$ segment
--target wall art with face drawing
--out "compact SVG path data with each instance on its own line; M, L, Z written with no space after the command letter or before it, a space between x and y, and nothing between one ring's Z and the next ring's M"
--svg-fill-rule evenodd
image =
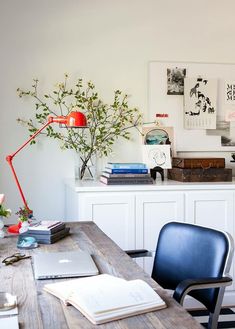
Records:
M143 161L148 167L149 168L153 168L157 166L162 168L164 169L168 169L172 168L171 161L171 153L170 146L169 144L167 145L143 145Z

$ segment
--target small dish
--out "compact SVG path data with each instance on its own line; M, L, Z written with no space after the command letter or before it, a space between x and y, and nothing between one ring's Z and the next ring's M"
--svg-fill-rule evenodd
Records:
M35 238L33 237L28 236L30 237L21 236L21 234L18 239L17 246L17 248L22 249L33 249L38 247L38 244Z
M16 298L17 297L9 293L5 292L0 292L0 312L2 311L6 311L15 308L17 305Z

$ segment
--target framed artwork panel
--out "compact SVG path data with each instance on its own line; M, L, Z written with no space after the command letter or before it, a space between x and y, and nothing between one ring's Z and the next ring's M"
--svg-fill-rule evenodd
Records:
M149 168L153 168L157 166L158 166L164 169L168 169L172 168L171 159L171 154L170 145L165 145L143 145L143 161Z
M168 114L167 127L174 127L174 143L173 150L180 152L207 151L229 151L235 152L234 144L229 142L221 143L221 135L213 134L214 127L216 129L217 116L222 117L222 121L229 120L230 139L235 139L233 126L235 109L235 63L211 63L189 62L159 61L150 61L148 67L148 117L145 119L150 122L154 121L156 117L156 113L162 112ZM217 80L217 89L215 111L212 115L204 115L201 121L194 119L187 125L192 127L189 129L185 129L185 118L184 95L175 93L169 93L169 68L172 72L174 68L181 68L182 72L186 70L186 78L196 78L205 77L209 80L213 79ZM195 129L192 129L193 124L196 124ZM212 96L210 90L208 95ZM209 119L209 124L206 120Z

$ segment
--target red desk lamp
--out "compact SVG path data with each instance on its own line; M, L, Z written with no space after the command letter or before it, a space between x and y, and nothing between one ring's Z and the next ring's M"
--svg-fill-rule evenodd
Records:
M33 212L28 206L23 192L17 176L14 168L12 162L13 158L28 144L43 130L48 126L53 123L63 124L67 126L69 128L86 128L87 126L87 121L85 116L82 112L74 111L72 112L66 116L59 116L55 117L49 116L46 123L38 130L21 146L15 152L11 154L6 157L6 160L10 166L17 186L26 209L28 210L29 214L32 214ZM20 228L19 224L9 226L8 231L10 233L19 233L19 228Z

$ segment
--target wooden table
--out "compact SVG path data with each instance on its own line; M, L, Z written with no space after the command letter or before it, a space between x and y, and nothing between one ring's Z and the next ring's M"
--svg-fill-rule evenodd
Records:
M61 303L59 299L50 294L43 291L42 289L45 283L56 281L57 280L35 280L33 274L32 261L29 259L22 260L9 266L0 265L0 290L9 292L17 296L18 300L19 315L18 316L21 329L68 329L76 328L87 329L93 328L106 329L143 329L147 328L172 329L195 329L203 327L195 320L153 280L128 256L92 222L81 222L79 223L69 223L66 225L71 227L71 235L52 245L42 245L38 248L33 250L25 251L25 254L30 255L42 251L46 252L72 250L80 249L87 250L91 253L101 273L107 273L128 279L143 279L158 292L160 296L164 299L168 307L164 309L142 315L130 317L125 319L97 326L93 325L76 309L72 306L66 306ZM20 251L16 247L17 236L10 236L0 240L0 261L7 256Z

